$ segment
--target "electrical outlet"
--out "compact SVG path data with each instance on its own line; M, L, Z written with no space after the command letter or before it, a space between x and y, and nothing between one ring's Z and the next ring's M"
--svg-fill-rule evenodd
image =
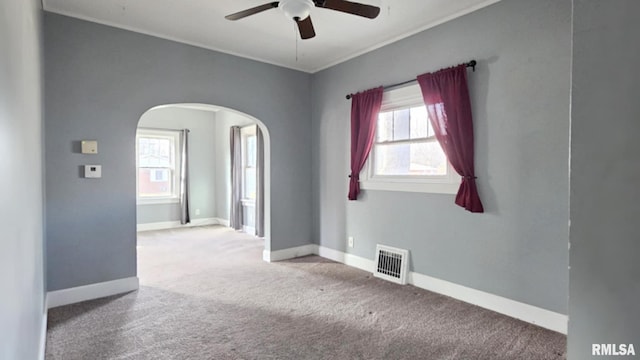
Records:
M195 209L195 215L200 215L200 209Z
M351 249L352 248L354 247L354 238L352 237L348 237L348 245Z

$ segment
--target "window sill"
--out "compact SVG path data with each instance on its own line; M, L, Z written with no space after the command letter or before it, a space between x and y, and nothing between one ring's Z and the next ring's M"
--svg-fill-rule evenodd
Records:
M366 181L360 181L361 189L368 190L391 191L413 192L420 193L451 194L457 194L460 184L458 183L452 183L446 182L442 183L434 182L417 182L383 181L375 181L370 180Z
M137 205L150 205L169 204L177 204L181 201L180 200L179 198L155 198L151 199L138 199L137 201Z

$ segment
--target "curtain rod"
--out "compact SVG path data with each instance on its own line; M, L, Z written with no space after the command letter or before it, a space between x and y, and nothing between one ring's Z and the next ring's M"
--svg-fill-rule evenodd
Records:
M412 83L417 81L417 79L412 79L406 81L385 86L382 88L385 90L407 84ZM466 62L466 67L471 67L473 72L475 72L475 68L477 64L476 60L472 60L467 63ZM347 100L351 99L353 94L347 94L346 97Z

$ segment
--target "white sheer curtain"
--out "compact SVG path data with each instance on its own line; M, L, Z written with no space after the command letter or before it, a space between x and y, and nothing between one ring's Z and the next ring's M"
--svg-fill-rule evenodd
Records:
M231 196L230 219L230 227L238 230L242 228L242 206L241 202L242 192L242 163L241 140L241 131L239 126L232 126L230 129L230 143L231 165Z
M181 217L180 221L182 225L190 223L189 200L189 165L188 146L189 130L186 129L181 130L180 157L181 164L180 173L180 197Z

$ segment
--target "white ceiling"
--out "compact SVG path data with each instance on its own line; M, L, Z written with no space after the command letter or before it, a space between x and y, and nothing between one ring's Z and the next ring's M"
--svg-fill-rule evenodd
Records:
M390 43L489 5L500 0L358 0L360 2L381 7L381 14L373 20L320 8L313 8L311 15L317 36L308 40L300 40L294 22L286 18L280 9L273 9L236 21L225 20L223 16L270 2L269 0L43 0L44 10L198 46L286 67L313 73Z

